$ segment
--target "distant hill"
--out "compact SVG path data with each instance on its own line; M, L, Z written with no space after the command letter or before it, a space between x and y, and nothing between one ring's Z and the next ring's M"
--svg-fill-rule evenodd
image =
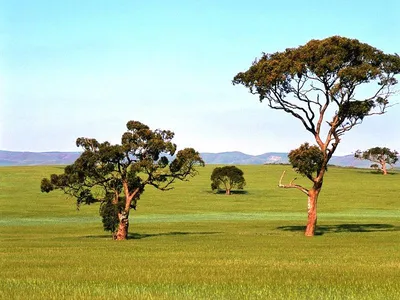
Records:
M289 163L287 157L288 153L282 153L274 152L266 153L259 155L250 155L240 152L234 152L210 153L201 153L201 156L207 164L232 164L245 165L252 164L281 163L285 164Z
M0 166L14 166L21 165L19 166L28 165L54 165L71 164L80 156L81 152L24 152L4 151L0 150Z
M0 166L13 166L36 165L65 165L73 163L78 158L81 153L79 152L27 152L5 151L0 150ZM251 155L236 151L231 152L211 153L201 153L201 155L206 164L232 164L239 165L262 164L288 164L288 153L280 152L270 152L259 155ZM344 156L333 156L329 164L345 167L351 167L368 168L372 162L355 159L353 155L346 155ZM400 167L399 163L395 166Z

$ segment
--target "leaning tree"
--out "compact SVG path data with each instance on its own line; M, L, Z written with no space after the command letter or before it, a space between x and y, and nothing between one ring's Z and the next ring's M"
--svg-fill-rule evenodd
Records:
M355 153L355 157L364 160L368 160L374 163L370 167L375 168L381 171L383 175L387 175L387 165L393 168L393 165L398 161L398 157L399 153L395 150L391 150L386 147L374 147L365 151L357 150ZM379 165L382 167L379 169Z
M233 188L243 189L246 184L243 171L235 166L225 166L223 167L216 167L213 171L211 175L211 186L212 190L225 190L225 195L230 195Z
M334 36L321 40L311 40L305 45L270 54L264 53L261 58L254 61L252 65L247 71L238 73L233 80L233 84L241 84L248 88L252 94L258 95L261 102L266 101L270 108L283 111L291 115L302 123L304 127L315 138L316 146L304 145L295 151L297 155L290 161L302 167L293 165L296 171L307 177L312 183L312 187L308 189L292 182L283 185L280 180L279 186L285 188L296 188L308 195L308 219L305 236L314 236L317 219L317 199L321 190L328 163L339 144L343 135L361 122L368 116L384 114L389 106L389 99L395 92L393 88L397 83L395 76L400 73L400 58L398 54L390 55L357 40L338 36ZM304 165L304 161L308 161L310 165Z
M191 148L187 148L176 152L176 145L172 143L173 132L159 129L151 130L148 126L136 121L128 121L127 130L122 136L121 144L113 145L108 142L99 143L96 139L78 138L76 143L78 147L82 147L84 151L74 163L66 167L63 174L53 174L49 178L43 178L41 184L42 193L58 189L76 198L78 207L82 204L100 203L100 214L102 218L104 230L112 232L113 239L124 240L128 238L129 216L131 209L136 209L138 199L144 191L146 184L163 191L171 189L173 183L177 180L186 180L197 173L196 166L205 166L198 152Z

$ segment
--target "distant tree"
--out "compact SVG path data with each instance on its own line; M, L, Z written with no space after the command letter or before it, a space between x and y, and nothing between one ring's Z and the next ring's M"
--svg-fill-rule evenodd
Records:
M367 44L362 43L357 40L336 36L321 40L311 40L306 45L271 54L264 53L261 58L255 61L247 71L238 73L233 80L233 84L241 84L248 88L252 94L257 94L261 102L265 100L270 108L286 112L301 122L306 130L312 134L320 151L317 155L313 147L305 146L297 151L296 160L299 164L295 169L312 181L312 187L308 189L292 183L285 185L280 182L280 187L291 188L297 188L308 195L308 219L305 236L314 236L317 220L317 200L322 188L323 181L328 163L340 142L343 135L364 120L368 116L384 114L389 106L389 98L395 92L393 88L397 83L395 76L400 73L400 58L397 54L389 55ZM311 165L307 167L302 162L302 155ZM360 99L358 95L366 95L367 91L373 91L370 95ZM369 89L362 89L365 85L369 85ZM364 93L357 93L361 88Z
M383 175L387 175L387 165L389 165L392 169L394 164L398 161L398 157L399 153L395 150L391 150L385 147L375 147L369 149L365 151L357 150L355 153L355 157L364 160L368 160L375 163L370 166L381 171ZM380 169L379 167L380 164Z
M377 164L371 164L370 167L371 168L375 170L379 170L379 165Z
M212 190L225 190L226 195L230 195L233 188L243 189L246 183L243 175L244 175L243 171L238 168L234 166L225 166L223 167L216 167L213 171L211 177L211 182L212 180L211 186Z
M160 190L168 190L172 188L172 184L177 180L186 180L197 173L195 166L205 166L198 152L191 148L178 151L175 158L171 161L167 156L173 157L177 147L171 141L174 136L173 132L166 130L151 130L148 126L136 121L128 121L127 130L122 136L121 145L113 145L108 142L100 143L95 139L83 138L78 138L76 143L78 147L82 147L84 151L74 163L66 167L63 174L53 174L49 178L43 178L41 184L41 192L48 192L57 189L76 198L78 207L82 204L100 203L100 215L102 216L103 226L106 231L111 231L114 239L119 240L127 239L128 234L130 209L135 209L140 196L144 191L146 185L150 185Z

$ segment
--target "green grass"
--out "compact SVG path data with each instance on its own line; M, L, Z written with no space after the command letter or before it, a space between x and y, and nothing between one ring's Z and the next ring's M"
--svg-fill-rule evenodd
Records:
M0 167L0 299L400 299L400 173L384 176L371 173L367 170L350 169L330 167L319 200L318 235L313 238L304 237L303 232L306 221L306 197L298 191L276 188L282 170L287 169L286 180L291 180L295 175L288 166L242 166L247 183L245 194L217 195L210 192L210 176L214 166L208 166L200 170L200 175L188 182L178 183L173 191L161 192L149 187L138 202L138 210L131 214L130 240L121 242L112 241L109 234L103 231L97 205L82 207L80 211L76 210L74 200L57 192L40 194L39 185L41 178L63 169L55 167ZM302 184L309 185L301 175L297 181Z

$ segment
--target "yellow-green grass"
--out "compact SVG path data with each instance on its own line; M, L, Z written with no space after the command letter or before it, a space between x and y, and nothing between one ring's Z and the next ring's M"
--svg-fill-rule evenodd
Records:
M77 212L74 200L58 192L40 194L39 186L41 178L55 172L62 172L62 167L0 167L0 299L400 299L400 173L384 176L372 173L368 170L337 168L333 167L329 169L319 201L318 235L313 238L305 238L302 231L306 222L306 196L299 191L280 189L276 186L283 170L287 170L286 181L298 176L287 166L242 166L247 183L244 193L229 196L211 193L209 178L215 165L202 168L199 175L188 182L178 183L173 191L161 192L149 187L139 201L138 210L131 213L130 240L121 242L112 241L109 234L103 231L97 205L85 206ZM308 186L308 181L300 176L297 181Z

